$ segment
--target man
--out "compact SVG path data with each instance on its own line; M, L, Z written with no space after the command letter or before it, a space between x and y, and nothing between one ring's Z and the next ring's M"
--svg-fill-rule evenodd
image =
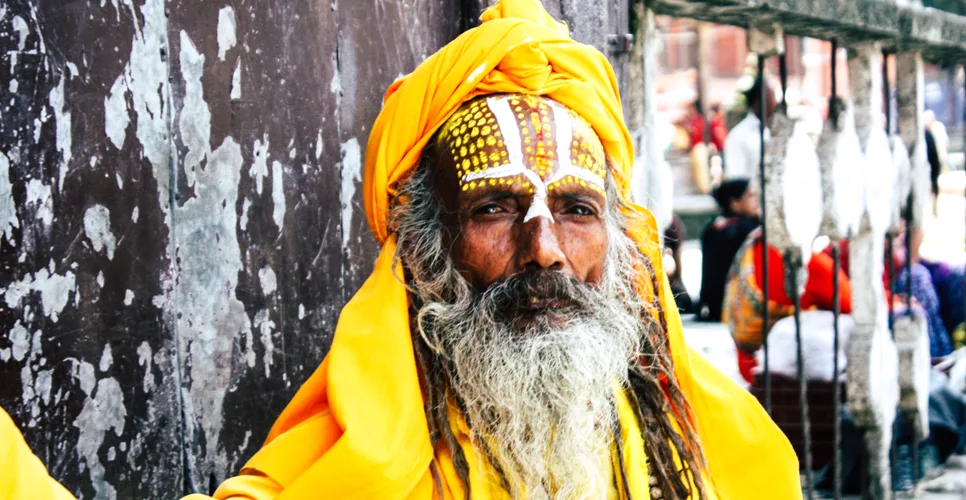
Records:
M724 179L739 178L757 179L759 174L761 154L760 133L760 118L764 110L766 123L765 138L767 143L769 135L767 124L777 109L774 83L766 81L765 103L763 111L761 104L761 79L756 79L752 87L744 93L748 109L747 116L731 130L726 139L724 148L725 170ZM757 186L757 182L752 183Z
M937 206L939 190L939 186L938 179L947 161L947 152L948 136L944 125L936 119L935 114L932 110L927 109L923 113L924 132L928 163L930 168L930 176L932 199L932 211L934 216L937 215Z
M370 278L342 311L329 354L275 423L263 448L214 494L218 499L519 498L800 498L797 462L788 442L755 401L682 344L680 325L661 266L657 229L650 214L627 202L632 153L613 74L602 53L570 40L565 26L552 20L537 0L506 0L483 13L483 25L467 32L391 86L367 147L364 193L370 226L383 248Z
M725 116L720 104L715 104L711 105L710 133L711 141L715 148L715 153L723 152L728 133L725 123Z

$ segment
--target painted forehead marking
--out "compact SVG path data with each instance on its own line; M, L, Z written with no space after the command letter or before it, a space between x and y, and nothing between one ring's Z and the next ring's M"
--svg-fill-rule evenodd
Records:
M534 197L524 221L543 215L553 221L547 202L547 195L556 185L577 184L604 193L606 166L604 151L591 127L584 121L553 101L537 97L512 95L477 100L455 114L445 127L442 139L449 147L460 177L460 187L464 192L488 185L521 185L532 193ZM555 159L558 167L551 171Z

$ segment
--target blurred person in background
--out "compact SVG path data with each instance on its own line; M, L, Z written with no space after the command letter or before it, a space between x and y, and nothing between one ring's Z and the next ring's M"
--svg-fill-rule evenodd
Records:
M690 313L695 308L692 299L682 279L682 245L686 238L686 229L684 223L678 215L674 214L670 223L664 232L664 266L677 307L682 314Z
M933 111L928 109L923 112L923 120L925 128L925 140L927 151L927 156L930 168L930 175L932 195L932 210L934 215L936 215L939 188L938 179L944 168L947 163L948 143L948 137L945 126L941 122L937 120Z
M739 178L747 178L754 179L758 172L761 156L760 131L760 118L764 112L766 122L765 135L766 143L770 135L767 124L777 109L777 103L774 83L767 79L763 84L762 79L756 79L751 88L744 92L745 99L748 111L744 119L735 126L728 134L724 147L725 166L724 173L724 179ZM766 85L764 106L760 106L762 84Z
M712 145L715 147L717 153L721 153L725 150L725 145L728 133L724 113L720 104L715 104L711 106L712 115L710 121L710 137Z
M698 320L720 322L726 278L735 256L749 234L760 225L760 206L756 190L750 187L750 181L746 178L724 180L713 193L721 214L704 229L701 236L702 258L702 281L698 308Z

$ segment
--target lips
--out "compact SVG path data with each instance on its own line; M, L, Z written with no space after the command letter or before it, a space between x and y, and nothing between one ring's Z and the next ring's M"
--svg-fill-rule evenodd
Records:
M541 297L533 296L519 305L519 309L526 312L541 312L548 309L555 309L564 307L565 301L556 298L548 297Z

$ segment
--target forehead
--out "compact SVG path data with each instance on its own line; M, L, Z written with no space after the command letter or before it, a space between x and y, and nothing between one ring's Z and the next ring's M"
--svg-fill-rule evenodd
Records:
M532 189L541 187L551 191L557 186L576 184L603 192L607 164L604 149L589 123L559 103L545 97L522 95L502 95L475 99L463 105L442 127L439 139L440 154L451 158L462 191L470 191L484 185L509 184L521 184Z

